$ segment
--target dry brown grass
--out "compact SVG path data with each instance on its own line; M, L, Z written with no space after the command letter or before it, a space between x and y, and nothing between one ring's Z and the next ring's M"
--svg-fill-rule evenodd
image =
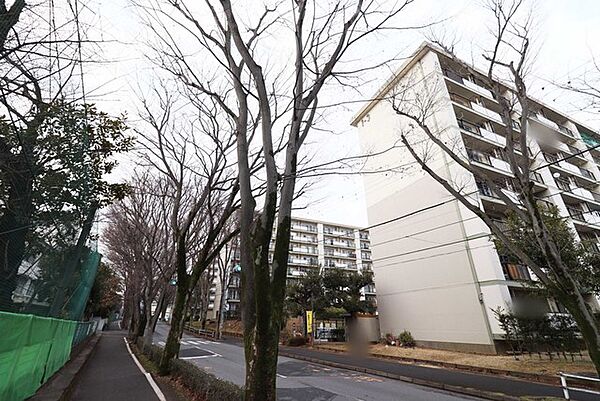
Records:
M375 356L390 356L449 363L485 368L506 370L520 372L553 375L560 371L575 373L596 373L591 361L582 360L578 355L574 362L562 359L558 360L539 359L537 355L531 357L527 356L520 356L518 360L511 356L491 355L483 355L449 351L421 348L404 348L378 344L370 346L370 353ZM320 346L321 347L343 351L347 349L346 344L332 344Z

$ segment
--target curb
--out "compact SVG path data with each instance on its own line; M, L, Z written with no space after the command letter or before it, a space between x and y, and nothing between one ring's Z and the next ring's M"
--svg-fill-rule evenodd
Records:
M467 365L438 361L434 361L415 358L386 355L375 353L369 353L370 357L389 360L441 367L473 373L480 373L490 375L507 377L517 379L521 379L527 381L534 381L545 384L556 385L560 385L560 381L559 377L540 374L512 371L494 368L489 368ZM320 346L313 349L333 353L345 353L345 351L333 348L323 347Z
M79 374L82 370L92 355L101 336L101 335L94 335L75 357L70 360L43 385L38 390L28 401L65 401L69 400L72 391L77 381Z
M314 358L299 355L285 351L280 349L279 355L295 359L303 360L308 362L349 370L373 375L401 381L423 386L456 393L478 397L489 400L498 401L521 401L520 397L511 396L501 393L496 393L472 388L455 386L427 380L413 378L368 368L358 367L341 363L326 361Z

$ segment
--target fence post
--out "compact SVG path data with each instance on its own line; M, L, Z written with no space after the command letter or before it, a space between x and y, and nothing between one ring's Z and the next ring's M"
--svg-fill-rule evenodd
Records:
M566 400L570 400L570 396L569 391L567 384L567 380L565 376L564 377L561 371L559 374L560 376L561 386L563 390L564 397Z

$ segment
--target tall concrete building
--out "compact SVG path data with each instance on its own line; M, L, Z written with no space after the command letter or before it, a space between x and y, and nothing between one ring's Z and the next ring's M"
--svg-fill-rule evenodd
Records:
M310 269L321 269L339 268L349 271L365 272L373 269L371 259L369 232L354 226L349 226L307 219L293 218L291 226L290 247L288 266L288 284L299 279ZM211 297L215 302L211 305L209 316L214 317L220 301L221 293L226 295L226 310L229 316L237 316L240 312L241 286L239 259L239 250L233 253L230 263L232 268L225 290L221 290L220 285L216 280L212 290ZM365 299L372 299L375 303L375 286L367 286L362 291Z
M369 224L375 227L370 230L381 332L395 333L409 329L419 344L433 347L493 353L498 350L503 333L492 310L501 307L507 309L519 302L537 302L546 313L562 313L565 309L552 299L532 296L526 281L535 279L527 266L510 264L497 251L490 237L488 227L417 166L406 148L398 145L401 133L415 133L409 120L396 114L389 96L396 91L396 101L402 101L399 88L413 88L413 102L427 104L427 97L434 99L427 120L428 124L475 169L480 169L496 179L506 196L518 198L511 185L512 174L504 153L505 140L499 104L484 83L484 74L469 74L466 63L457 61L432 45L423 44L374 97L355 117L351 123L358 129L362 149L379 155L369 158L366 170L390 168L386 175L366 175L364 179ZM600 133L532 98L533 118L528 122L531 139L528 149L521 150L519 157L528 157L533 170L532 177L540 202L553 202L584 244L598 250L600 230L600 148L582 152L600 143ZM441 176L460 186L490 216L502 220L506 207L491 189L441 152L431 148L428 155L428 165ZM515 130L520 131L517 111L513 117ZM598 307L596 299L590 295L587 300L594 308ZM415 95L416 87L422 95Z

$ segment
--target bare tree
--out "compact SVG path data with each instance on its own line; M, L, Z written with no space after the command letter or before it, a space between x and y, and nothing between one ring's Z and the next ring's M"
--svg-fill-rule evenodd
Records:
M325 88L351 86L351 80L361 72L375 66L351 66L349 52L359 42L382 29L390 28L394 19L414 1L408 0L400 2L385 10L378 2L368 1L321 2L297 1L285 6L283 2L266 5L263 12L251 21L241 18L229 0L208 1L202 6L167 0L168 8L163 7L161 2L141 5L147 12L151 29L155 30L162 46L156 46L160 64L190 90L212 99L235 124L238 175L241 201L239 216L242 287L242 319L244 327L246 370L245 400L276 400L275 386L279 337L286 283L292 204L298 192L297 181L302 147L321 113L318 103L319 96ZM203 60L214 72L208 76L197 67L171 29L173 22L192 38L206 56ZM278 38L279 47L288 39L292 51L290 63L286 60L279 69L277 56L267 42L267 37ZM256 191L257 181L264 186L264 195L259 197ZM269 249L274 234L273 258L270 262ZM255 149L260 150L261 163L257 166ZM179 19L173 15L173 10L178 12Z
M590 62L583 67L583 71L578 71L576 75L572 76L571 74L563 81L554 82L554 84L560 88L574 93L579 95L583 104L581 110L585 112L590 112L596 114L600 113L600 62L597 55L592 54Z
M570 262L561 250L545 218L547 211L538 201L534 175L537 168L532 168L528 152L530 142L534 134L530 128L530 122L538 106L529 98L525 80L532 58L530 39L533 23L532 12L526 9L522 0L490 0L486 4L494 19L492 50L484 52L483 56L488 63L487 71L482 73L456 59L452 48L439 43L438 51L463 69L464 73L475 77L492 91L499 105L506 144L504 151L514 178L511 183L519 199L511 197L504 191L504 187L488 174L470 164L466 159L465 150L452 141L448 131L438 125L434 117L441 104L449 101L443 91L428 79L408 77L397 83L392 93L392 106L403 124L400 133L401 141L418 165L470 211L481 219L489 228L494 237L514 255L530 268L550 294L565 306L574 318L582 334L593 362L600 374L600 328L587 304ZM453 164L474 176L478 184L490 189L520 221L532 229L541 260L527 253L525 245L514 240L499 223L486 214L471 197L474 183L446 176L435 168L431 159L437 154L447 155ZM424 153L421 149L422 143L428 147ZM502 84L500 78L506 78Z
M162 180L147 173L143 174L136 173L131 181L135 184L127 198L112 205L107 212L107 228L104 233L104 240L109 260L119 273L126 289L125 300L129 318L125 320L132 337L144 336L144 344L151 344L152 336L164 302L170 279L173 274L173 249L168 246L171 238L169 221L168 188ZM157 301L157 306L153 314L151 305Z
M148 165L162 175L171 189L169 222L172 235L169 246L175 248L174 267L177 283L175 299L172 311L170 328L160 365L161 372L168 372L170 362L179 352L179 340L183 330L184 314L193 291L202 275L211 264L222 248L237 232L224 232L228 222L239 205L238 198L239 187L236 174L228 159L236 141L228 118L223 118L213 102L187 97L184 104L190 106L180 108L170 89L164 82L162 88L154 92L158 108L154 110L147 99L143 99L141 116L145 123L144 130L138 130L144 150L142 156ZM184 109L193 113L185 115Z

